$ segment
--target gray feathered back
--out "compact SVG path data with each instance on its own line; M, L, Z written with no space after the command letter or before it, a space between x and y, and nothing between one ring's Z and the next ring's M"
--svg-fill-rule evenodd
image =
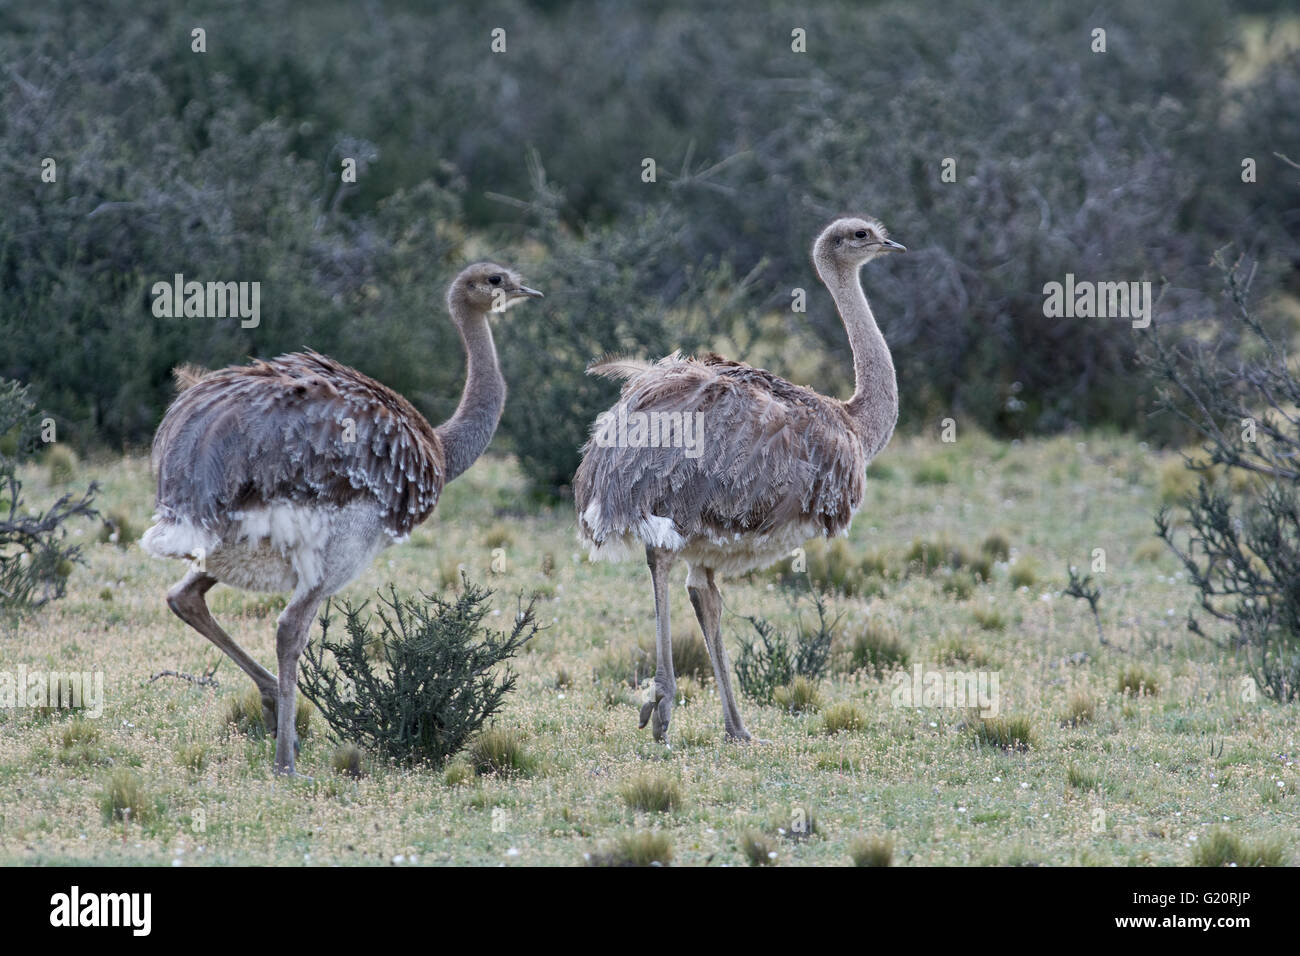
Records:
M682 447L601 447L593 436L583 448L583 460L573 481L581 538L591 545L634 529L648 516L669 517L682 537L704 533L716 538L740 532L766 532L790 521L808 521L830 536L847 528L863 497L867 458L858 428L843 403L790 383L766 371L709 354L695 360L675 354L655 364L620 359L597 362L589 372L628 379L618 403L628 411L703 413L703 434L699 457L689 458ZM598 527L589 526L585 515L590 502L598 501Z
M444 483L444 451L432 427L407 400L381 383L311 350L213 372L193 382L170 406L155 436L151 460L157 479L157 509L163 518L188 520L212 531L223 525L229 512L277 500L343 505L369 495L382 506L385 525L395 534L406 534L433 511ZM350 418L356 441L346 441Z

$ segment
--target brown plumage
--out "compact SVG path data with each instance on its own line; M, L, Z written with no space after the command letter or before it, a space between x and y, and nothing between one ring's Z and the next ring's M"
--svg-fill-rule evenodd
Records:
M846 529L863 496L864 476L859 468L865 454L858 427L842 403L786 381L771 373L709 353L697 359L673 355L653 365L604 361L591 365L589 372L628 380L618 403L629 412L704 415L699 457L691 458L683 446L630 449L588 443L575 480L575 497L581 508L599 497L601 522L580 522L585 541L598 546L619 529L637 528L647 515L670 518L676 535L724 541L738 534L765 534L782 525L801 520L829 537Z
M407 534L434 510L445 480L443 446L432 426L406 399L388 387L324 355L309 350L206 374L184 390L169 408L154 438L152 465L157 478L157 511L165 519L181 515L207 530L219 530L232 513L277 501L341 506L368 497L379 504L385 529L398 538Z
M466 382L455 414L435 429L403 396L357 371L311 350L212 372L185 365L175 371L178 394L155 434L152 462L157 481L157 513L140 544L156 557L192 560L189 572L167 592L169 608L223 651L254 680L262 697L264 720L276 738L274 769L281 773L294 773L297 665L318 606L362 572L383 548L403 538L434 510L443 487L472 464L491 441L502 412L506 393L487 316L542 293L524 286L509 268L480 262L464 270L448 288L447 306L467 352ZM276 625L277 674L272 674L231 639L209 614L204 594L219 582L246 589L293 592Z
M667 576L676 557L688 562L687 588L711 654L728 737L749 740L730 686L729 663L720 635L721 596L714 577L768 566L811 537L844 534L863 500L866 465L888 442L899 414L897 388L891 356L863 294L858 273L863 264L881 253L903 250L875 219L842 218L828 225L813 246L813 264L837 303L853 351L856 388L846 402L791 383L767 371L710 354L694 359L675 354L653 364L632 359L606 358L592 364L590 373L626 381L617 404L598 419L574 480L579 536L595 557L619 558L637 543L644 546L654 586L658 667L651 698L642 709L641 726L653 719L655 737L665 741L675 692L668 613Z

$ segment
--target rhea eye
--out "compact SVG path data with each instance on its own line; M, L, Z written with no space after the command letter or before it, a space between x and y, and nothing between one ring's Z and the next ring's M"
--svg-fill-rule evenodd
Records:
M856 238L863 239L867 237L867 232L864 230L858 230L855 234Z
M488 281L493 285L500 285L503 278L499 275L491 275Z

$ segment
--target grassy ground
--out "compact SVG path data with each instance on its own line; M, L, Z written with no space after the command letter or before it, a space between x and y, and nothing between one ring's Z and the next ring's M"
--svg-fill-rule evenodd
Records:
M526 775L478 777L461 759L437 771L397 770L368 759L361 780L335 775L324 723L315 715L298 765L311 781L280 782L269 773L273 743L229 731L224 714L250 683L223 659L216 690L149 675L164 668L199 674L222 658L169 612L162 595L183 570L85 535L88 564L74 571L66 599L6 628L0 638L0 668L103 669L107 707L98 721L21 710L0 714L0 863L579 864L586 854L663 857L667 845L676 864L849 864L851 857L904 864L1190 864L1250 853L1278 863L1295 861L1297 733L1294 708L1243 695L1243 664L1184 631L1192 590L1152 534L1151 512L1183 488L1178 465L1125 439L1093 436L1013 445L968 438L956 444L897 439L873 468L867 498L848 543L858 594L833 599L841 620L833 673L820 685L821 710L795 715L741 700L749 726L767 746L727 745L708 668L682 685L688 698L674 716L671 750L636 729L639 692L624 680L652 635L652 600L643 565L589 565L577 548L571 512L525 506L521 480L508 459L486 458L449 488L436 515L405 544L384 554L344 595L363 599L391 580L403 589L444 587L459 566L497 589L496 607L508 616L517 591L540 590L543 631L516 663L521 680L496 726L519 737L534 766ZM923 668L997 671L1003 731L1029 738L1029 749L974 742L979 720L964 709L891 707L890 670ZM755 613L787 628L794 622L790 592L757 575L724 585L724 633L735 655ZM277 598L218 587L211 594L214 613L238 641L271 666ZM105 509L127 516L137 539L151 510L146 460L80 465L75 480L100 479ZM1012 549L984 584L948 571L905 573L912 542L943 540L973 555L995 533ZM1102 646L1086 604L1061 595L1068 564L1089 568L1095 548L1105 549L1100 621L1111 646ZM672 588L675 635L699 640L678 567ZM881 672L851 669L854 644L894 655ZM31 503L54 495L45 470L31 470L25 490ZM839 703L857 708L858 729L825 733ZM104 809L111 788L137 810L125 823ZM1125 671L1133 684L1155 684L1155 694L1121 691ZM494 547L505 551L505 573L490 574ZM792 839L808 817L814 821L811 839Z

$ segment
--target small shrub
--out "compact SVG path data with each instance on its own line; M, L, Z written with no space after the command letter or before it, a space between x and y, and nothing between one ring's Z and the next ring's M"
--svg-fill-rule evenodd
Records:
M1005 751L1017 751L1021 752L1037 748L1038 744L1030 719L1023 717L997 717L995 718L977 718L971 725L972 735L977 744L997 747Z
M937 650L944 662L951 665L967 665L979 668L987 666L990 662L990 657L977 647L960 639L953 638L942 643L938 646Z
M586 854L586 861L589 866L616 867L668 866L671 862L673 854L671 842L666 834L656 831L638 833L620 837L611 848L605 851Z
M1219 867L1231 865L1254 867L1278 867L1286 865L1286 857L1281 841L1276 839L1250 841L1237 836L1225 828L1219 827L1212 830L1198 841L1192 852L1193 865L1205 867Z
M445 786L452 787L466 783L474 777L474 770L468 763L462 760L455 760L447 763L444 775Z
M849 666L852 671L867 670L878 676L892 669L907 666L909 659L908 651L891 629L880 621L873 619L868 621L862 631L855 634L849 647Z
M138 775L127 768L119 768L112 773L105 785L101 798L101 810L105 824L116 821L145 822L153 816L154 808L147 796L143 783Z
M761 703L771 703L778 688L792 684L796 676L802 675L814 680L820 680L827 672L834 635L840 616L828 620L825 600L819 592L811 590L812 598L817 615L816 627L806 627L801 614L798 619L797 632L793 641L763 618L748 617L758 636L744 644L736 661L736 676L743 692Z
M969 600L977 584L975 576L967 570L953 571L945 577L942 587L944 593L959 601Z
M814 713L820 709L822 701L817 684L802 675L798 675L791 684L777 688L774 694L774 701L777 706L791 714Z
M1072 764L1067 769L1067 782L1071 788L1084 792L1098 790L1100 786L1100 778L1098 774L1092 771L1081 768L1076 765Z
M1121 672L1118 681L1118 693L1128 696L1158 695L1160 690L1159 682L1155 676L1140 666L1130 664Z
M1061 719L1061 725L1065 727L1076 728L1092 722L1095 718L1096 704L1086 690L1076 690L1070 694L1065 712Z
M263 715L261 697L256 687L247 687L244 691L226 700L220 720L221 725L230 733L238 734L255 739L260 739L266 736L267 730Z
M1013 588L1032 587L1037 581L1037 568L1034 560L1026 555L1017 560L1010 570L1009 579Z
M74 564L81 562L80 546L67 546L68 524L73 518L97 519L100 515L92 506L98 487L93 481L79 499L64 493L45 512L32 512L25 508L21 493L22 484L17 476L19 464L31 454L40 424L27 388L16 382L0 379L0 434L4 439L4 451L0 451L0 608L31 609L63 597ZM50 448L51 461L76 459L71 451L61 446ZM51 464L52 484L67 483L73 475L59 475L62 481L54 482L56 468Z
M97 540L101 543L110 543L125 551L138 537L138 531L125 512L118 510L110 512L103 517Z
M196 773L200 772L206 767L208 759L208 752L207 745L201 742L191 742L182 745L178 748L175 755L178 764Z
M673 811L681 805L682 799L678 784L670 778L649 773L639 773L626 782L621 789L623 800L631 809L647 812L663 813Z
M981 553L995 561L1007 561L1010 553L1010 544L1007 538L1001 533L995 532L985 538L980 547Z
M850 702L839 702L827 707L823 712L822 733L829 735L833 735L843 732L856 732L864 726L865 720L863 715L856 705Z
M453 558L446 558L439 563L438 568L440 589L444 591L448 590L455 591L459 589L463 575L463 566Z
M1005 629L1007 622L1003 614L995 608L977 608L972 611L972 617L981 630L999 632Z
M777 852L766 835L756 830L751 829L746 831L740 836L739 844L741 851L752 866L767 866L776 864L778 856Z
M494 728L481 732L469 745L468 752L470 763L477 775L523 776L531 773L534 768L533 760L524 748L520 734L514 731Z
M849 855L855 867L887 867L892 865L893 853L893 843L890 838L881 836L858 836L849 844Z
M358 779L362 776L362 750L353 743L344 743L336 748L331 759L331 765L334 773Z
M45 456L45 461L48 471L49 484L56 487L70 483L76 478L78 460L74 451L65 445L55 444L50 447Z
M422 600L403 598L391 587L376 613L386 664L377 670L368 649L373 641L370 616L364 616L365 606L345 605L345 637L337 641L330 639L328 611L322 619L322 638L306 647L299 683L304 695L316 704L336 739L356 742L359 746L409 764L428 763L437 767L459 751L502 706L505 696L515 687L516 675L507 668L499 675L494 668L513 657L537 631L532 604L520 607L509 633L488 631L482 627L492 593L465 580L463 590L452 602L424 594ZM335 666L326 667L325 653L332 655Z
M509 547L513 542L513 536L510 530L503 524L496 524L489 530L485 536L484 541L487 548L492 549Z
M566 667L562 665L557 667L553 685L557 689L562 690L571 687L573 683L573 677Z

